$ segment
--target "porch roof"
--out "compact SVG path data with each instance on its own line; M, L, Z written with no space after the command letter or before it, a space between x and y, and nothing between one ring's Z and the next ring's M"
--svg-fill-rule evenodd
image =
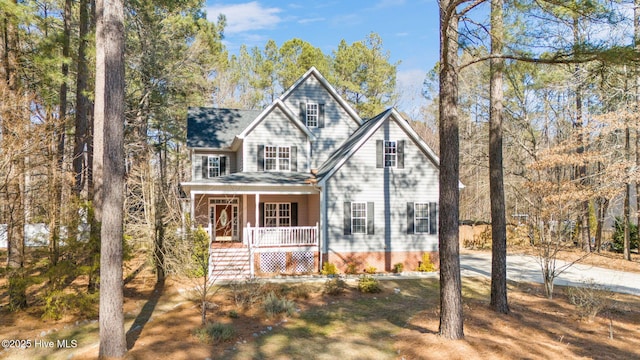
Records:
M311 174L299 172L238 172L227 175L213 178L203 179L187 182L181 184L186 193L213 194L229 194L233 193L237 194L248 193L287 193L312 194L319 193L319 189L310 181L314 178Z

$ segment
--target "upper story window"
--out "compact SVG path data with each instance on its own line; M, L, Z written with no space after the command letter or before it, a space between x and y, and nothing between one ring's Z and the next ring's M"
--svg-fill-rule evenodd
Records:
M404 169L405 149L405 140L376 140L376 168L389 168Z
M201 173L202 178L212 178L225 175L227 174L227 156L221 155L202 155Z
M384 166L387 167L396 167L397 163L397 142L395 141L385 141L384 144Z
M220 176L221 172L220 163L220 157L218 156L208 156L208 168L207 173L209 178L216 177Z
M319 107L317 103L307 103L306 106L306 123L307 127L318 127L318 123Z
M291 167L291 154L290 147L278 146L264 146L264 171L290 171Z
M309 102L301 102L299 111L300 117L300 121L308 127L311 128L325 128L325 104L321 103Z

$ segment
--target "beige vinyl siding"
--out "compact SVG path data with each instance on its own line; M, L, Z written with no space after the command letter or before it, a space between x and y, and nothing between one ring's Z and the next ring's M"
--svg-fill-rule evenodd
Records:
M243 172L253 172L258 171L258 166L257 162L258 158L258 145L289 146L296 146L297 155L297 166L298 172L308 172L309 170L307 166L308 160L307 144L308 140L306 134L288 118L280 108L276 107L246 136L243 145Z
M227 156L226 164L227 168L225 173L229 174L237 172L237 160L236 153L229 151L212 151L196 150L192 152L192 180L198 180L202 179L202 157L212 155Z
M311 102L319 104L324 104L324 128L313 127L308 129L317 137L313 140L312 147L312 153L311 168L318 168L329 156L340 145L357 129L359 125L321 83L319 82L315 76L310 76L283 100L286 105L296 116L300 116L300 103L304 103Z
M346 163L327 181L327 190L328 248L329 252L366 252L389 251L437 251L438 235L420 234L407 234L407 202L438 202L438 172L436 167L395 121L390 117ZM373 235L359 234L345 235L343 230L344 202L373 202L375 231ZM390 168L376 168L376 140L404 140L404 169Z

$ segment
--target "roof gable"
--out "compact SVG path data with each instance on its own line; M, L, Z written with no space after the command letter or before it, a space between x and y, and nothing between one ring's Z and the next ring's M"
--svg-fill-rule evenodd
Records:
M252 132L273 110L277 108L281 110L291 122L292 122L310 138L316 138L309 130L300 120L280 99L276 99L275 102L270 105L266 108L247 126L244 129L238 136L240 138L244 138Z
M335 89L319 71L314 67L312 67L303 75L290 87L278 98L284 102L284 101L312 76L316 78L318 81L327 91L340 105L359 126L364 122L354 109L339 95Z
M439 158L417 134L398 112L393 107L367 121L359 128L322 164L318 170L317 176L322 183L326 182L349 158L359 150L386 121L395 121L399 126L437 168L439 165Z

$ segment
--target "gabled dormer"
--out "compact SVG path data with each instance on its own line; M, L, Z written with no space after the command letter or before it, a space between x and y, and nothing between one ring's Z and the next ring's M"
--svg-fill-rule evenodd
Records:
M311 161L311 144L315 136L296 114L278 98L274 103L261 112L238 136L242 141L243 171L274 172L309 172Z
M314 136L311 146L311 168L318 168L329 156L334 151L352 134L361 126L362 120L351 106L342 98L338 94L330 83L319 72L316 68L312 67L279 98L289 109L296 109L299 121L304 124Z

